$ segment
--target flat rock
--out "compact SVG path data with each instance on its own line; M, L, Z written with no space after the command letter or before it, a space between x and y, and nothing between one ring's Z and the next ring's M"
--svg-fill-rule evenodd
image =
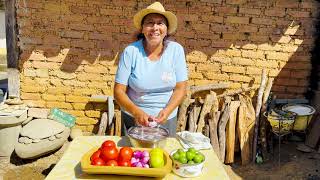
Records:
M33 139L42 139L53 136L60 133L64 131L65 127L64 125L56 121L55 121L48 119L36 119L31 121L22 128L21 133L20 131L21 136L25 136L30 138Z
M27 144L21 143L17 143L15 147L15 151L18 156L23 159L33 159L49 153L54 151L61 147L67 140L70 134L70 128L65 127L64 131L62 133L62 138L58 139L55 139L51 141L50 142L49 138L43 139L40 140L42 141L35 143Z
M312 149L304 144L299 144L296 148L297 150L308 153L312 152Z

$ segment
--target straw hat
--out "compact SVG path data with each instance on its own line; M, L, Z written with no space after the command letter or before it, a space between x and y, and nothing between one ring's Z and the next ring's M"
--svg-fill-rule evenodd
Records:
M174 32L176 30L177 26L177 18L172 12L168 11L166 11L160 2L155 2L147 7L147 8L141 10L137 13L135 15L133 21L134 19L134 26L138 29L142 29L141 25L143 18L147 15L151 13L157 13L162 15L165 16L168 22L168 34L170 34Z

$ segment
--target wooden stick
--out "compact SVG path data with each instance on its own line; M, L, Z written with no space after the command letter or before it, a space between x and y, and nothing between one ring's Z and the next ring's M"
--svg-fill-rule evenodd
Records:
M205 125L205 116L209 113L211 108L213 104L214 99L216 96L214 92L214 94L210 93L211 94L207 94L206 98L201 111L198 124L197 127L197 132L202 132L203 128Z
M266 77L267 79L266 71L267 70L263 69L261 78L261 82L258 93L257 102L255 112L255 128L254 135L253 148L253 152L252 156L253 158L253 162L255 162L255 159L257 147L258 136L259 122L259 118L261 107L262 101L262 97L266 84Z
M191 95L189 92L187 95L181 104L180 103L179 109L177 123L177 131L180 132L185 130L187 117L186 118L187 114L187 111L189 106L191 102L190 97L191 99Z
M266 126L266 122L267 120L265 116L260 116L260 130L262 150L262 155L266 160L269 159L267 154L267 143ZM269 78L267 84L267 85L264 91L263 98L262 102L261 113L263 113L267 111L267 104L268 99L272 86L274 78Z
M237 112L238 108L240 105L240 101L231 101L230 106L229 120L226 127L226 152L225 163L233 163L234 161L235 142L235 129L237 116Z
M195 104L192 109L189 115L188 120L189 118L188 123L189 127L188 131L193 132L197 131L196 130L196 123L197 123L201 108L201 106L199 106L196 104Z
M121 136L121 111L117 110L115 112L115 135L117 136Z
M220 160L220 150L218 136L218 120L220 115L220 111L214 112L215 111L211 111L211 117L209 121L210 133L210 139L213 149Z
M224 162L225 158L226 139L225 135L226 133L225 131L226 125L229 119L230 105L230 104L228 101L225 105L225 107L223 113L219 122L218 132L219 136L219 140L220 154L220 158L221 162Z
M256 86L252 86L254 87L250 87L238 89L233 91L224 93L217 96L217 98L221 98L227 96L231 96L242 93L249 91L255 90L259 88Z
M99 129L97 135L102 136L104 136L108 125L108 116L107 112L104 112L101 117L100 123L99 125Z
M225 83L214 83L216 84L212 84L200 86L192 86L188 88L190 90L191 94L193 94L197 92L208 90L223 89L229 88L230 86L229 84Z

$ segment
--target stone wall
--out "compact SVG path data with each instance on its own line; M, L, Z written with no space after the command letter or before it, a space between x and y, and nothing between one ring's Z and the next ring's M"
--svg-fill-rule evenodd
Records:
M21 76L21 98L37 112L37 108L49 108L56 107L61 108L77 117L77 126L86 131L95 131L100 115L107 107L103 104L89 102L89 97L93 94L99 94L112 95L112 91L117 59L124 47L134 40L135 31L132 21L133 15L139 10L149 5L152 1L142 0L137 1L115 0L62 0L57 3L53 1L35 0L17 0L17 21L19 29L19 45L21 52L19 60ZM269 76L275 77L275 83L272 90L280 98L302 98L308 87L308 81L311 67L310 58L310 51L313 46L314 22L317 16L319 5L316 1L306 0L281 0L277 1L245 0L185 0L169 1L161 1L167 10L173 11L178 17L178 26L177 33L171 37L185 47L190 77L189 85L200 85L216 82L232 82L232 88L247 87L250 80L255 79L257 85L260 81L260 76L263 68L267 69Z

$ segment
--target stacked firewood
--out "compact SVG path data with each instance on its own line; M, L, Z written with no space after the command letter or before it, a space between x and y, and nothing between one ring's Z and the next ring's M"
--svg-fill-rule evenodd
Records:
M268 98L273 78L269 81L266 89L266 74L264 70L262 75L261 86L252 86L235 90L228 91L228 84L215 84L204 86L199 86L191 87L187 96L179 108L178 121L178 131L183 131L200 132L210 138L213 149L221 161L227 164L234 162L234 155L236 151L241 151L241 156L242 164L248 164L250 161L255 159L257 139L256 141L255 139L258 134L258 127L261 107L265 108L266 101L263 97L263 93ZM209 92L204 97L194 96L201 91ZM255 101L255 109L252 102L253 98ZM259 89L258 93L255 92ZM262 133L263 129L259 132Z

